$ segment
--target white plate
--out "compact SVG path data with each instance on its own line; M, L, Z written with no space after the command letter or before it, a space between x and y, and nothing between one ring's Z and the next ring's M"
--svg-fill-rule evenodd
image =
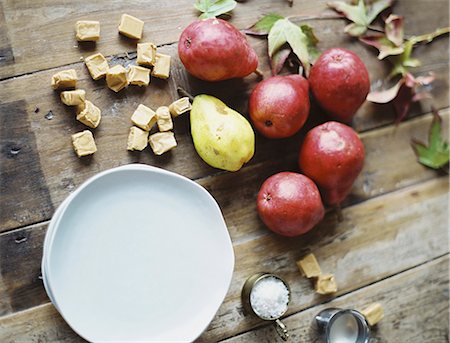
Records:
M195 340L211 321L223 300L229 287L234 265L234 256L231 241L218 205L209 193L199 185L179 175L156 168L142 165L128 165L101 173L84 183L72 196L66 206L62 206L46 244L43 264L50 298L70 326L82 337L93 342L186 342Z

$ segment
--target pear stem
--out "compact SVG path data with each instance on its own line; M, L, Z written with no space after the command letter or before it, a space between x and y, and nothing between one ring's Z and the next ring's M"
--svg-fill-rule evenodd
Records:
M178 94L181 96L183 96L188 97L191 102L195 101L194 100L194 96L188 92L183 88L179 86L178 85L177 90Z
M342 211L340 204L334 206L335 214L336 212L338 222L342 222L344 219Z
M258 69L257 68L254 72L256 75L262 79L264 78L263 73Z

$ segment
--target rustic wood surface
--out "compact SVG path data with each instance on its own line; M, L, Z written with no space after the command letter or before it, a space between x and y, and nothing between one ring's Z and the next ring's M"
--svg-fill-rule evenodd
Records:
M56 0L18 1L2 0L0 6L0 342L84 342L66 324L49 301L42 284L40 268L43 241L49 220L57 206L78 186L97 172L128 163L142 163L161 167L189 177L209 190L221 206L234 246L236 264L230 289L214 320L198 342L277 342L277 337L272 327L244 314L240 299L242 284L249 275L262 270L276 273L286 278L292 288L292 301L285 319L295 342L317 342L312 319L323 307L334 306L360 308L373 301L382 302L387 316L374 330L374 342L448 342L449 275L448 262L448 176L419 165L410 146L411 137L426 140L431 119L430 104L440 108L447 140L449 121L449 46L448 37L418 48L416 55L424 63L413 72L420 74L435 71L437 78L431 90L434 98L413 107L410 116L398 126L393 125L395 116L390 106L364 104L353 121L353 126L360 134L366 149L365 165L343 207L344 221L337 222L335 214L330 210L323 221L310 233L295 239L283 238L269 232L258 218L255 208L255 198L261 184L268 176L283 170L297 171L297 153L302 138L308 129L327 119L314 104L310 119L300 133L289 139L273 141L257 135L256 155L240 172L230 173L214 169L203 163L194 150L189 131L188 114L175 119L175 133L179 146L171 153L158 157L147 151L129 153L125 148L131 114L140 102L156 108L177 98L176 88L179 84L194 94L205 93L216 95L246 116L248 95L258 80L257 76L212 84L197 80L186 73L177 56L177 40L182 29L197 17L191 1L79 1L72 4ZM127 12L145 20L144 41L154 41L160 50L174 57L168 81L153 79L148 88L130 87L117 95L105 87L105 81L92 81L80 58L98 50L108 57L110 64L129 64L135 62L135 43L117 35L117 25L121 14ZM58 94L50 88L51 74L70 67L76 69L80 79L78 87L86 90L87 98L102 109L102 123L94 133L99 151L91 158L78 160L71 147L70 134L85 128L75 120L73 111L61 104ZM378 61L374 51L343 35L344 19L311 19L307 21L315 30L321 51L333 46L347 47L358 53L368 67L373 87L379 87L388 72L388 63ZM283 0L249 0L239 3L230 21L241 29L249 26L264 13L276 12L285 15L316 16L326 12L326 1L295 0L292 8ZM448 1L398 0L394 12L405 16L406 35L426 33L449 24ZM340 290L332 296L320 296L314 293L310 282L298 273L294 262L309 251L315 252L323 270L335 273ZM76 44L72 25L79 19L101 20L101 40L96 44ZM266 78L269 74L266 40L250 37L250 42L259 55L260 68Z

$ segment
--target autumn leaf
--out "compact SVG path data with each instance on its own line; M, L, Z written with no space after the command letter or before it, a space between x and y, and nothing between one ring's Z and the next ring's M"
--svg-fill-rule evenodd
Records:
M406 117L412 104L413 103L427 98L431 98L431 96L428 92L420 91L420 87L428 86L434 81L435 77L431 73L427 76L420 76L415 78L412 74L408 73L403 77L392 87L386 90L380 91L375 91L368 94L367 99L370 102L383 104L392 102L397 116L396 122L397 124Z
M228 13L236 7L237 2L233 0L197 0L194 7L199 11L203 13L198 17L201 19L216 17Z
M349 20L353 22L345 27L344 31L352 36L361 36L366 32L369 26L377 17L380 13L392 5L393 0L373 0L370 6L366 6L363 0L359 0L356 5L349 4L343 1L335 1L327 4L328 6L342 14Z
M413 139L411 144L419 162L428 167L435 169L439 169L449 164L449 143L442 138L442 120L437 110L433 108L434 117L430 127L428 139L428 145Z
M276 56L274 55L287 43L298 58L305 71L305 74L308 75L312 59L316 54L314 50L318 40L317 39L309 26L304 26L303 29L286 19L277 20L270 30L268 37L268 50L269 56L273 61L275 57L279 61L275 64L279 66L280 57L285 57L284 62L287 57L285 52L280 56ZM272 68L273 71L279 68ZM310 51L313 56L310 56Z
M268 35L271 29L275 23L277 21L284 18L283 16L276 14L267 14L250 27L242 31L245 33L251 35L257 35L259 36L264 35Z
M274 53L270 60L272 75L276 75L280 72L288 57L292 51L290 47L286 45Z

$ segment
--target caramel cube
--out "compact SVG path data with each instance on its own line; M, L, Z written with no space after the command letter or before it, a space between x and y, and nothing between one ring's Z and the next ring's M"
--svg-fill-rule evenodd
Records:
M312 253L310 253L298 261L296 263L301 274L307 277L308 278L317 277L321 274L321 270L319 265L315 257Z
M73 147L78 157L80 157L90 155L96 152L97 150L93 135L92 134L89 130L85 130L72 135L72 141Z
M51 84L53 89L61 89L74 88L76 87L77 79L77 74L75 70L74 69L70 69L68 70L60 71L52 76Z
M70 106L74 106L83 104L85 101L85 91L81 89L76 89L78 90L65 91L61 92L60 95L61 100L65 105Z
M133 114L131 118L131 121L137 126L146 131L150 131L152 127L153 127L157 120L155 112L147 106L140 104Z
M158 108L157 107L156 113L157 123L159 130L159 131L163 132L165 131L169 131L173 129L173 124L169 109L167 106L162 106Z
M170 71L170 65L171 57L172 56L163 54L157 53L156 54L154 67L152 71L152 76L163 79L167 79L169 77Z
M140 129L140 128L134 126L130 128L127 145L127 150L133 151L134 150L142 151L147 146L148 142L148 132Z
M106 82L108 87L112 90L116 92L118 92L124 88L128 85L127 73L124 67L120 65L115 65L115 66L109 69L106 75Z
M317 277L315 285L315 291L319 294L326 295L324 294L329 294L337 292L337 286L335 278L333 274L322 274Z
M101 119L101 110L97 107L91 102L87 100L83 104L78 106L77 109L77 115L76 119L86 125L92 128L96 128L99 124Z
M77 21L76 24L76 37L77 41L97 41L100 37L100 22L98 21Z
M138 43L137 46L137 64L142 65L148 66L152 66L155 64L156 56L156 45L152 43Z
M121 34L127 37L134 39L141 39L144 25L143 21L137 18L127 14L123 14L121 18L121 21L119 26L118 29Z
M161 155L166 152L176 147L177 143L174 136L174 133L169 131L170 132L160 132L150 135L149 140L150 145L153 151L156 155Z
M150 70L146 68L138 66L129 66L128 69L128 80L129 84L133 85L144 86L148 86L148 85L150 81Z
M104 77L107 73L109 69L108 63L105 57L100 53L96 53L85 58L84 60L89 72L91 76L94 80L97 80Z
M172 117L176 117L186 112L191 110L191 105L190 101L188 97L184 97L172 102L169 106L169 110L172 116Z
M379 303L372 303L366 308L361 311L361 312L365 317L369 325L372 326L378 323L384 316L384 311L382 305Z

